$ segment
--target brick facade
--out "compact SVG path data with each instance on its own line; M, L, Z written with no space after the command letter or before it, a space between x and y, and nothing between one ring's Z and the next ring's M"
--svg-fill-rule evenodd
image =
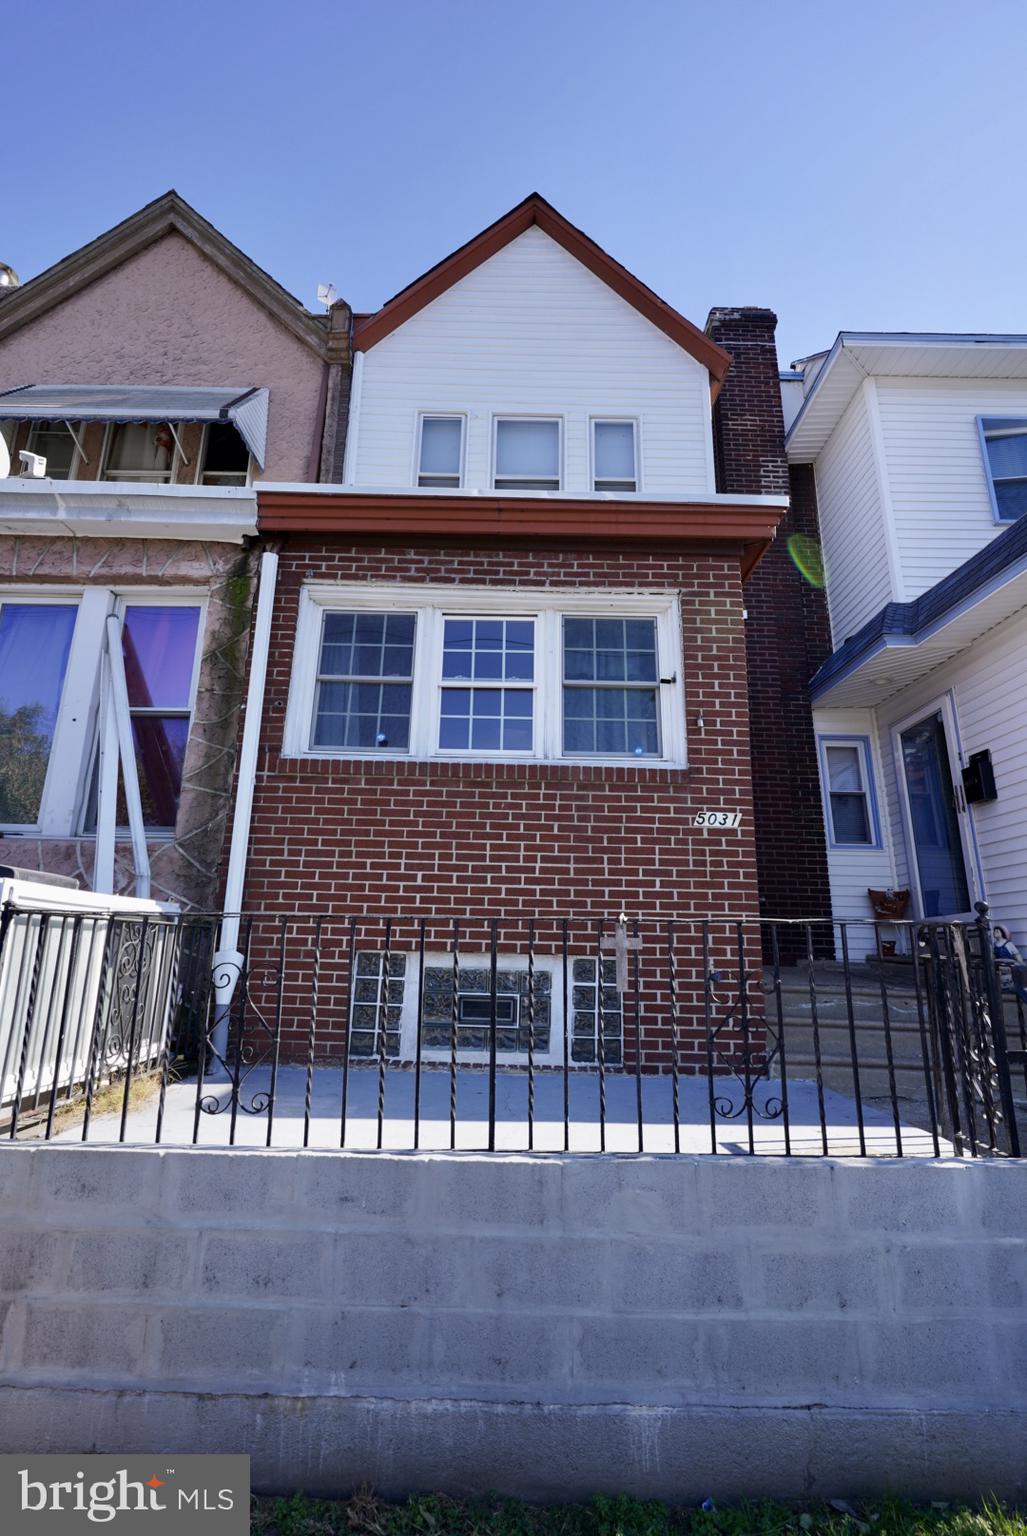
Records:
M646 1068L669 1065L666 921L680 920L674 963L687 1055L701 1059L702 983L700 917L753 915L756 904L742 600L737 555L666 550L390 547L294 537L282 549L243 906L248 912L367 913L430 919L438 943L449 942L448 920L462 918L465 949L482 953L485 931L467 927L471 919L500 919L500 944L506 953L523 951L527 922L535 919L540 952L557 948L559 921L570 918L573 952L595 954L596 921L615 919L621 908L643 923L641 1057ZM689 767L606 767L573 763L430 762L285 758L280 751L302 583L333 580L512 587L679 590L680 594ZM345 1031L344 977L339 970L332 985L322 973L318 1053L340 1050ZM289 982L285 1050L298 1054L306 1032L309 972L301 963ZM706 832L693 826L694 812L709 804L743 810L742 830ZM721 922L714 940L728 966L738 938ZM391 931L393 949L416 948L416 923ZM625 1011L625 1065L633 1065L635 1021ZM383 947L381 922L365 927L369 945ZM273 958L273 939L264 923L261 960Z
M718 491L761 494L792 494L792 504L774 542L745 588L748 688L752 741L752 776L761 913L765 918L822 918L831 914L824 829L808 681L831 650L825 595L799 572L789 553L788 538L799 533L820 542L812 468L789 468L784 451L784 429L775 334L776 316L763 308L713 309L706 332L732 354L732 365L714 408L714 443ZM802 952L804 941L799 933L789 953Z

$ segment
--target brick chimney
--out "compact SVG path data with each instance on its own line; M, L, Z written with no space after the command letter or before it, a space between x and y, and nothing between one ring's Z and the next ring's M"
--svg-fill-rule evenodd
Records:
M824 827L808 681L831 650L825 594L808 583L791 559L787 540L798 532L820 541L812 466L788 466L784 448L784 427L775 336L777 316L768 309L747 306L711 309L705 333L731 354L732 363L713 410L714 451L718 492L791 495L791 505L773 544L745 586L746 625L756 847L762 917L830 917L831 911ZM796 933L796 942L782 949L782 958L798 959L804 951L804 937Z

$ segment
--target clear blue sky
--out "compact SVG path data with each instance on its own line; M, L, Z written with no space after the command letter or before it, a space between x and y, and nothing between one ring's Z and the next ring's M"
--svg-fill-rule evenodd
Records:
M316 283L331 280L356 309L371 309L535 188L698 325L714 303L762 303L778 311L781 362L828 345L839 328L1027 331L1025 132L1027 9L1022 0L561 0L177 0L38 0L8 7L3 26L3 186L0 255L27 279L172 185L302 300L313 305Z

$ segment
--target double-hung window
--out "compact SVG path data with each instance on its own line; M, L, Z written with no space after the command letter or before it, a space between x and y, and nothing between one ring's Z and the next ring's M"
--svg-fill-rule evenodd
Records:
M637 475L637 435L635 422L630 420L597 420L592 421L592 453L593 489L598 492L635 492L638 486Z
M48 421L44 422L33 422L30 428L27 441L28 450L46 459L46 478L59 479L70 479L77 462L81 437L81 425L77 430L79 435L64 421Z
M531 618L445 617L443 621L443 646L438 750L464 752L531 752L533 744L534 684L534 623Z
M561 426L558 419L536 418L498 418L495 423L495 488L514 490L559 490L561 485Z
M659 706L660 676L655 618L598 618L565 616L563 620L563 718L565 755L657 757L661 756Z
M35 826L39 821L77 614L76 601L24 601L0 599L0 825L18 828Z
M978 421L984 452L993 512L997 521L1014 521L1027 513L1027 419L980 417Z
M104 450L100 479L147 482L169 482L173 477L177 451L175 434L168 423L117 423L109 428Z
M681 765L686 761L678 594L480 589L402 584L372 588L356 584L312 585L302 595L284 737L285 754L410 756L414 758L645 761Z
M201 456L199 481L204 485L246 486L248 480L249 468L249 451L233 424L225 422L212 422L204 428Z
M457 489L461 486L463 457L464 419L461 415L426 415L420 418L418 441L418 466L417 483L420 488Z
M874 847L880 844L877 811L873 789L868 740L864 738L837 738L821 737L820 742L821 764L831 843L833 847Z

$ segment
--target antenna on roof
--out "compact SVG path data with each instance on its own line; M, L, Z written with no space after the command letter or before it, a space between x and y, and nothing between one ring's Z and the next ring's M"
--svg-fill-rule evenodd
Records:
M337 292L334 284L329 283L317 285L317 298L318 302L324 305L326 310L331 309L337 298Z

